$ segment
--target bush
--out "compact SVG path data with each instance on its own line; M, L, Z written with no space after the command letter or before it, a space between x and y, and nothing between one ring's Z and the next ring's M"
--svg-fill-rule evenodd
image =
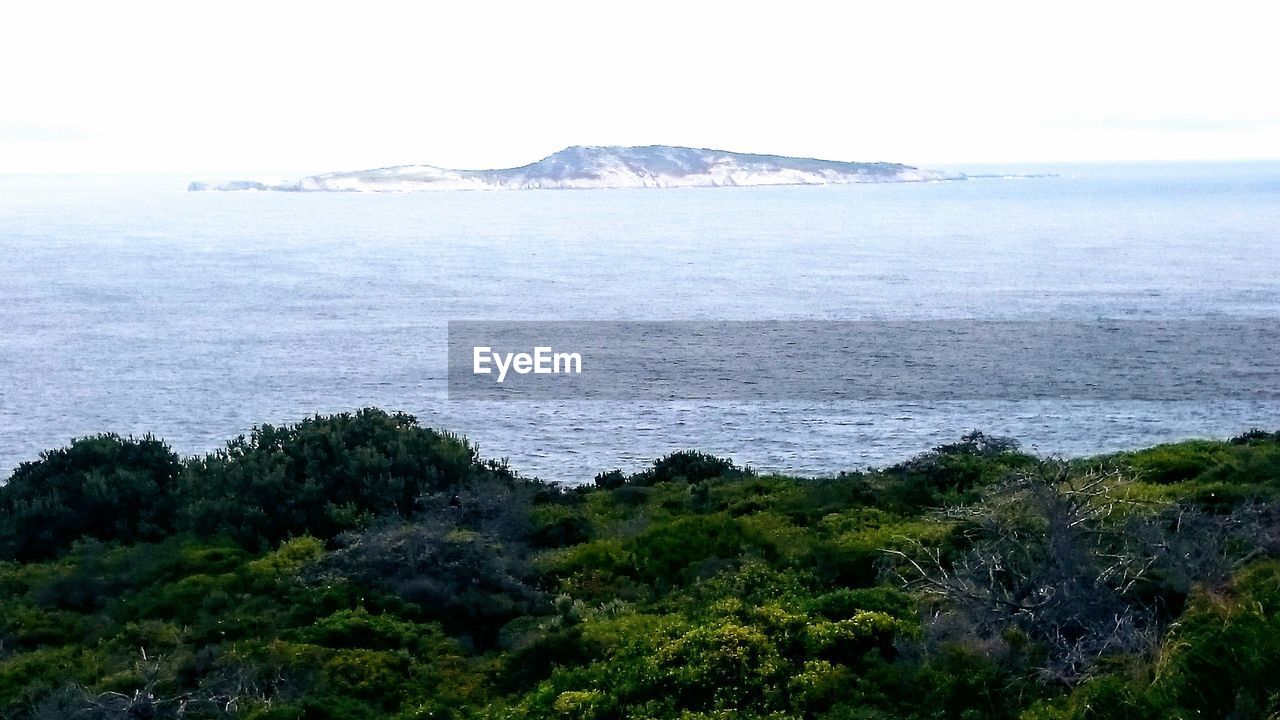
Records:
M674 583L689 577L683 572L696 562L713 559L730 559L738 557L742 552L745 539L737 522L723 515L683 517L647 531L635 539L633 549L641 579Z
M174 508L172 492L181 467L178 457L162 442L149 436L137 439L108 434L74 440L69 447L43 453L38 461L22 463L0 490L0 557L28 561L53 557L65 551L74 541L84 538L129 543L159 540L171 531Z
M562 548L587 542L591 536L591 523L573 508L556 505L546 505L533 509L533 521L535 525L531 532L530 541L535 548Z
M698 451L687 450L674 452L655 461L650 469L632 476L628 482L644 486L662 483L685 483L692 484L707 480L727 478L738 478L750 474L750 471L736 466L729 460Z
M414 417L367 409L355 413L311 418L289 427L260 426L248 437L235 439L223 450L191 463L182 478L180 525L203 536L226 535L251 548L266 548L292 536L309 535L326 540L381 515L411 516L416 510L419 496L486 476L511 476L503 467L481 462L474 447L458 437L419 427Z
M593 481L595 487L606 490L612 490L622 487L626 482L626 475L618 469L608 471L604 471L596 475Z
M315 569L318 579L344 578L365 586L384 587L406 601L420 605L433 617L484 648L495 644L499 627L515 617L532 612L544 596L533 584L528 518L538 487L513 481L492 480L423 498L423 510L409 520L388 518L363 531L344 534L337 540L338 548Z
M1221 443L1198 441L1159 446L1134 453L1130 457L1130 462L1141 480L1157 484L1170 484L1195 479L1227 457L1229 446Z
M1280 443L1280 431L1270 432L1255 428L1233 437L1228 441L1233 445L1249 445L1267 443Z
M1195 598L1167 643L1170 652L1161 671L1161 679L1150 688L1150 697L1204 718L1269 717L1280 711L1280 697L1276 691L1275 679L1280 676L1280 648L1274 640L1280 636L1280 562L1268 561L1251 567L1239 576L1232 596L1220 597L1204 594Z
M1017 441L985 435L977 430L962 436L961 442L942 445L903 463L887 468L883 471L882 488L877 498L877 504L899 512L911 512L950 503L963 502L973 498L973 491L1001 480L1015 470L1029 467L1036 462L1035 457L1019 452Z

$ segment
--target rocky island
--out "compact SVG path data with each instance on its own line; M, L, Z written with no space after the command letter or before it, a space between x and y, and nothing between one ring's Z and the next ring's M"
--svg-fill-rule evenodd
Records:
M328 191L402 192L440 190L493 190L699 187L782 185L813 185L892 182L922 182L964 178L960 175L926 170L902 164L881 162L865 163L742 153L705 149L659 145L634 147L572 146L526 166L487 170L458 170L425 165L407 165L368 170L328 173L286 182L235 181L224 183L192 182L189 191L219 190Z

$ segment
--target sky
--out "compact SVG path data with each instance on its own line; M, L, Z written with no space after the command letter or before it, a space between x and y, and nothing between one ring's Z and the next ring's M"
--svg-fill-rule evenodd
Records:
M668 144L857 161L891 161L933 166L1015 162L1280 158L1279 6L1269 2L876 2L551 2L238 2L63 2L6 2L0 10L0 173L80 173L295 174L416 163L471 169L524 165L569 145Z

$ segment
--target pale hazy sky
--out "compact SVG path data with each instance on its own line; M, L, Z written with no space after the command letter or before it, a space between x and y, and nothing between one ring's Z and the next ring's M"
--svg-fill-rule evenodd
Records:
M1270 2L773 2L447 2L137 2L5 2L0 12L0 172L298 173L422 162L450 167L481 168L525 164L570 144L674 144L838 159L956 165L971 162L1280 158L1280 6Z

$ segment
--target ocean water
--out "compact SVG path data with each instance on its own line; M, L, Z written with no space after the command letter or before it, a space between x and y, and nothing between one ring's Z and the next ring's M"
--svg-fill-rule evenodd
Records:
M1225 437L1253 427L1280 428L1280 407L1269 402L1003 401L963 402L458 401L446 398L446 323L451 320L1133 319L1280 318L1280 163L1040 166L1057 177L976 179L944 183L722 189L383 194L187 193L185 177L0 177L0 475L75 436L107 431L161 436L182 454L208 451L255 425L374 405L416 414L423 423L465 433L489 457L505 457L521 472L554 480L587 481L600 469L633 469L670 450L698 447L762 469L822 474L897 461L975 428L1017 438L1038 452L1072 455L1129 448L1189 437Z

